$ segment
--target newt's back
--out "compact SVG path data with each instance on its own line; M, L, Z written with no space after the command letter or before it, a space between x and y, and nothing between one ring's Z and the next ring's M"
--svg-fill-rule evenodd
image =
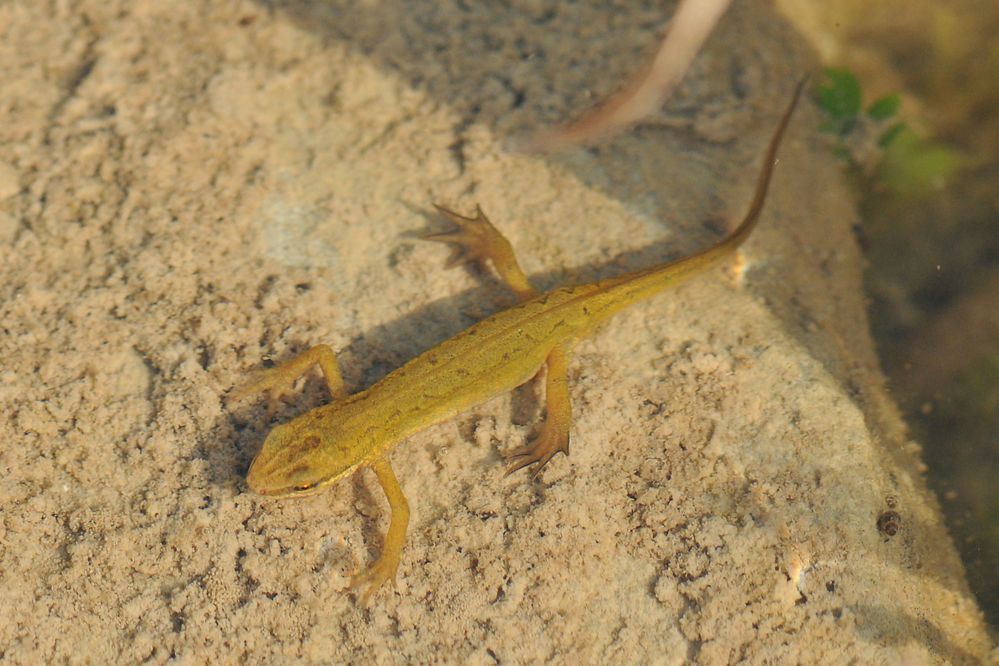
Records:
M332 411L351 430L353 423L367 430L365 449L373 454L430 425L447 419L524 383L536 374L553 348L559 343L583 335L592 323L588 315L587 296L599 288L595 283L553 290L521 304L494 314L413 359L366 390L321 408Z

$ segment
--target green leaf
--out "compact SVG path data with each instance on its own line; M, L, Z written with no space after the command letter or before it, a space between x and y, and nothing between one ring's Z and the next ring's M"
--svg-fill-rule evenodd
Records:
M883 148L887 148L895 140L908 128L903 122L898 122L889 127L880 137L878 141L878 145Z
M925 196L945 185L963 163L961 156L956 150L942 143L923 139L910 129L904 126L896 131L885 151L878 168L880 180L892 191L904 195Z
M868 107L867 112L868 116L875 120L879 121L888 119L897 113L901 104L901 98L897 93L884 96L875 101Z
M825 70L825 82L817 88L817 101L820 107L832 118L838 120L846 120L854 117L859 113L861 106L861 94L859 82L849 70L845 69L830 68Z

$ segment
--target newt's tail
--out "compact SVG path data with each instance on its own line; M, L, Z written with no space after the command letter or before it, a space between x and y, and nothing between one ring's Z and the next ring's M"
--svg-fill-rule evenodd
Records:
M715 246L706 250L706 254L715 250L733 250L737 247L748 237L758 221L767 193L773 171L777 161L776 156L786 128L792 116L808 78L807 74L798 82L791 100L769 144L762 169L759 175L753 198L745 216L738 226L724 239Z
M652 295L722 261L736 250L748 237L758 222L776 162L778 148L807 81L805 76L797 85L792 99L769 143L750 206L745 216L732 232L715 244L701 251L667 264L652 267L595 283L596 289L605 293L601 299L604 304L599 315L591 307L593 322L601 321L628 304Z

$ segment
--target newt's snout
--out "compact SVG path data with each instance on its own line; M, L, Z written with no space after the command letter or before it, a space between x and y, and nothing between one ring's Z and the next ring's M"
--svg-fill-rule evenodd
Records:
M248 485L253 492L263 495L287 497L309 494L317 491L336 478L345 466L334 459L324 449L321 436L307 428L305 423L297 419L289 423L274 427L268 435L261 450L252 461L246 476Z
M247 484L252 491L259 494L267 494L267 488L264 482L264 475L261 470L262 466L259 464L260 460L260 456L256 456L252 461L246 475Z

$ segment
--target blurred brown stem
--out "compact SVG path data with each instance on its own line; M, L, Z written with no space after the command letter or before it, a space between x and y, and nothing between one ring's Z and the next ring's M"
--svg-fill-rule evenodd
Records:
M543 130L522 140L517 147L526 151L551 151L610 136L654 113L660 108L682 78L694 58L732 0L682 0L655 55L620 91L578 119L565 125Z

